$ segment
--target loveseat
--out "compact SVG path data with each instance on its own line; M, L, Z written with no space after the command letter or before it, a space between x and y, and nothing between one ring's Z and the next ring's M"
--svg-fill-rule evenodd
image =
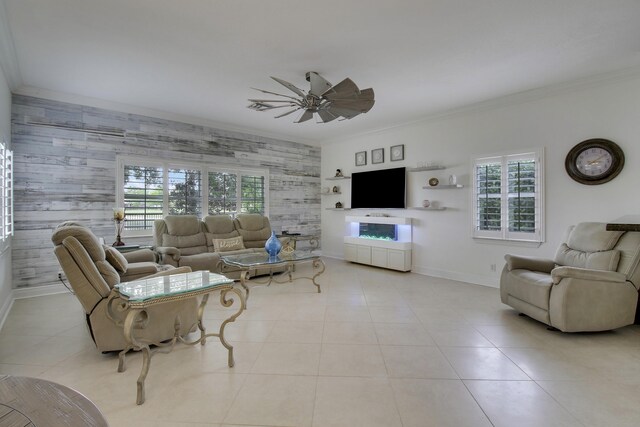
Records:
M156 250L160 255L160 262L177 267L187 266L194 270L208 270L212 272L224 274L228 277L237 279L239 274L237 269L225 265L221 260L221 255L227 255L249 253L261 253L265 251L264 245L271 235L271 226L268 218L259 214L240 214L234 219L227 215L215 215L207 216L200 220L194 215L170 215L154 221L154 245ZM268 274L270 269L257 270L250 273L253 275Z

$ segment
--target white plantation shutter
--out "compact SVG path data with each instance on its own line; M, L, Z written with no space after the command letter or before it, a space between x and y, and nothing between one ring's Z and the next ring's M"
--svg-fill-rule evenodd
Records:
M11 150L9 150L4 142L0 142L0 208L1 212L0 235L0 240L4 241L13 235L13 155Z
M519 153L475 159L473 175L473 237L484 238L539 242L543 241L543 169L542 164L543 150Z

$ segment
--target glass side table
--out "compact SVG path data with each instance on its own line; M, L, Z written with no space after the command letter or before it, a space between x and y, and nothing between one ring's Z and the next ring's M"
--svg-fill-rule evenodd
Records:
M137 396L136 403L140 406L145 400L144 383L149 370L151 357L155 352L169 353L177 341L188 345L205 344L208 337L218 337L223 346L228 350L228 367L234 367L233 348L224 338L224 330L227 324L234 321L242 312L245 306L245 297L240 290L233 288L233 281L224 276L206 271L198 271L188 273L177 274L127 282L116 285L110 299L120 299L119 305L122 310L128 310L124 322L115 320L111 302L107 303L109 317L117 324L123 327L125 340L128 345L119 354L118 372L122 372L126 369L125 362L126 353L130 350L143 351L143 364L137 383ZM145 311L152 306L196 297L202 296L197 315L197 325L200 332L200 338L194 341L189 341L179 334L180 329L180 318L175 318L175 336L168 342L156 343L142 342L136 339L134 330L151 321ZM220 291L220 302L223 307L231 307L235 301L231 298L227 298L228 293L234 293L239 297L238 311L227 319L223 321L218 332L207 334L203 322L203 315L209 296L212 291ZM154 344L156 348L152 351L149 346Z

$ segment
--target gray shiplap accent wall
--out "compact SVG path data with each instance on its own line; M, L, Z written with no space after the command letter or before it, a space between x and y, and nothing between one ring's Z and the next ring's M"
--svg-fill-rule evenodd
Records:
M268 169L270 176L269 212L273 229L320 234L320 148L312 146L253 135L45 99L14 95L12 109L12 139L15 163L14 188L15 235L13 239L13 287L32 287L57 283L57 275L60 270L50 238L54 226L65 220L74 220L85 224L109 243L114 235L112 209L115 205L116 183L116 155L148 156L183 161L205 162L239 167ZM127 243L150 243L151 238L140 240L127 239Z

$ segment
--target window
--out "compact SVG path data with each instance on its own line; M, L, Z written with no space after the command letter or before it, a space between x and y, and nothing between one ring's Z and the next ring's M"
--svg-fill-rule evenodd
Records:
M118 157L117 198L117 205L125 207L126 220L124 229L126 235L148 235L153 226L154 220L160 219L169 214L177 215L190 214L201 216L220 214L257 213L268 215L268 171L231 170L227 167L223 168L208 164L177 164L163 160L143 159L127 157Z
M13 233L13 152L7 148L6 143L0 141L0 218L0 241L6 241Z
M525 152L474 159L473 184L474 199L473 204L474 237L506 240L543 242L543 169L542 164L543 150Z

